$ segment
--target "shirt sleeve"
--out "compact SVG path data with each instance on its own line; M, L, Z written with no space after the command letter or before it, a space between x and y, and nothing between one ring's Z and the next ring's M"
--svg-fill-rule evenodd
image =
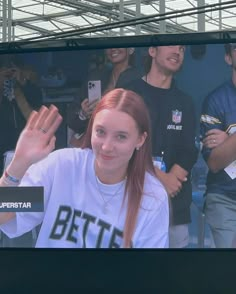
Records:
M200 133L201 139L205 138L207 132L212 129L216 129L223 130L222 118L219 111L222 107L217 103L217 98L216 94L211 94L205 99L203 104L202 109L200 120ZM203 146L202 149L202 154L205 160L206 161L207 161L211 152L211 149Z
M42 223L44 216L44 212L17 212L15 218L8 222L0 226L0 230L1 230L10 238L18 237L30 231L37 226ZM49 199L50 187L52 182L49 176L48 172L51 168L49 163L47 166L46 161L42 160L36 164L32 165L27 171L21 181L20 186L44 186L44 208L46 208ZM50 159L49 162L50 164Z

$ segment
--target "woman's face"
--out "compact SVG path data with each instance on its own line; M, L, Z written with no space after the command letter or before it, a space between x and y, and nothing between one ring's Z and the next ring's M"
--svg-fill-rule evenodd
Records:
M110 48L105 50L106 54L106 55L110 62L114 64L123 63L127 62L128 64L130 54L129 53L129 49L127 48Z
M104 109L96 114L93 125L91 142L92 144L92 148L96 157L95 164L96 173L100 180L107 184L119 182L125 177L129 161L136 147L140 147L144 142L146 137L146 133L140 135L136 123L133 118L126 113L113 109L112 110Z

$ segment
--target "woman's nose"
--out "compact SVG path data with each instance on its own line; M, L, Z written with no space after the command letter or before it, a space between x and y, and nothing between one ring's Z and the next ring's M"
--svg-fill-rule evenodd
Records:
M113 150L114 146L114 143L112 139L108 138L104 140L102 144L102 149L105 151L109 151Z

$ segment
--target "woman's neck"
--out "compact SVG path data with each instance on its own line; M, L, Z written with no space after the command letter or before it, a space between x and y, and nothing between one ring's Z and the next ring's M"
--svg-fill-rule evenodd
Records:
M111 172L110 170L106 171L100 169L95 159L95 166L94 164L95 169L95 173L99 180L104 184L115 184L120 182L124 180L127 176L127 169L121 170L114 170Z

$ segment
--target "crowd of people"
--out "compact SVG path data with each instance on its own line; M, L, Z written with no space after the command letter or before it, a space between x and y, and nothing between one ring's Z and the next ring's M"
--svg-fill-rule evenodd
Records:
M69 148L53 151L55 147L55 133L63 119L55 106L38 108L43 103L39 98L32 103L30 92L24 92L25 80L17 79L13 100L18 109L22 110L18 97L17 85L20 84L20 95L27 103L27 111L21 111L24 121L10 145L1 149L1 153L11 149L15 150L13 159L0 179L0 186L44 186L44 212L0 212L0 229L11 238L19 236L41 225L35 247L98 248L185 248L189 246L189 225L191 221L192 186L191 173L199 155L199 151L195 143L197 124L197 117L192 98L178 87L175 77L183 65L186 47L181 45L176 46L153 46L148 49L143 73L135 67L135 48L112 48L104 50L106 60L110 66L102 66L90 73L81 92L81 100L71 104L68 110L67 123L74 133ZM232 67L232 79L212 92L204 100L200 121L200 130L202 141L202 154L209 169L207 178L204 211L213 236L216 247L233 247L236 239L236 218L234 214L236 207L236 171L235 136L236 58L236 44L225 44L225 62ZM101 80L101 99L90 102L88 98L88 82L92 80ZM12 101L2 93L0 111L4 111L4 101L12 105Z

